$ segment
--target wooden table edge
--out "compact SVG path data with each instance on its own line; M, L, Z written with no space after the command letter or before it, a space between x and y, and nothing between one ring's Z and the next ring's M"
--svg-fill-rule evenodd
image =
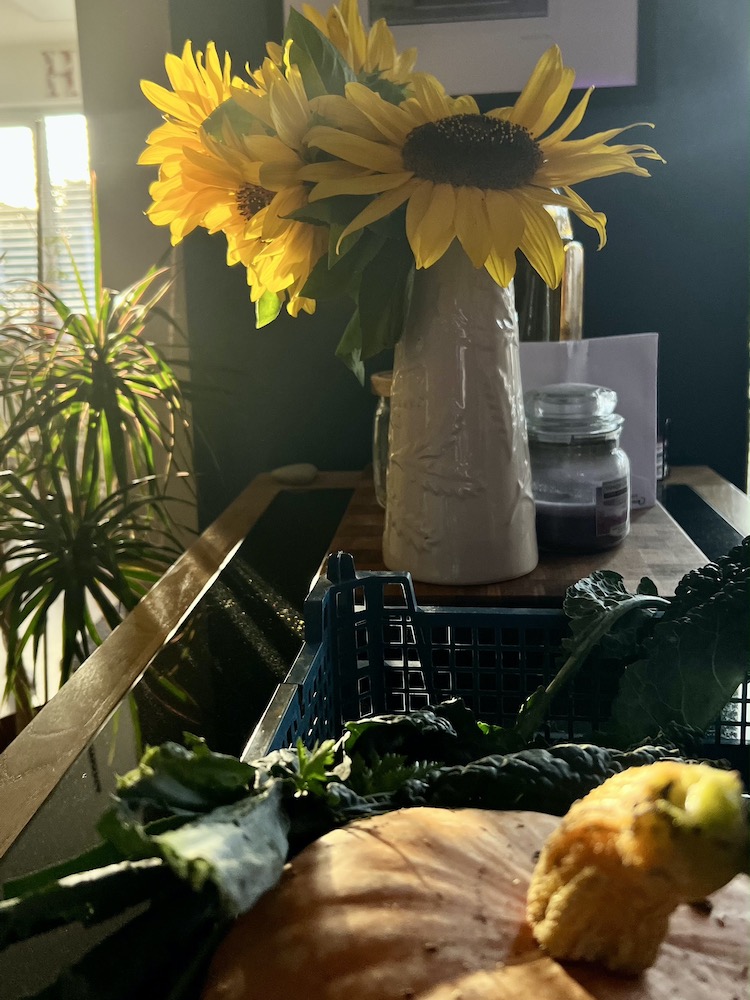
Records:
M215 521L190 545L128 616L92 654L0 756L0 858L4 855L87 745L94 738L162 646L169 641L241 545L245 537L282 490L354 489L361 479L362 472L320 472L313 482L298 485L281 482L268 473L258 475Z

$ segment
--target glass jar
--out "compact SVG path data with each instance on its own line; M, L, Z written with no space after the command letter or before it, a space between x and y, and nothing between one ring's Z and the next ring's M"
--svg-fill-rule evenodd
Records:
M628 535L630 524L630 462L619 444L623 418L615 412L618 396L612 389L588 384L564 383L545 386L526 393L525 398L538 543L540 548L553 551L586 552L607 549L620 543Z
M373 446L372 459L375 494L378 504L385 509L386 504L386 482L389 454L390 399L393 371L378 372L370 377L372 391L378 398L374 417L373 432Z

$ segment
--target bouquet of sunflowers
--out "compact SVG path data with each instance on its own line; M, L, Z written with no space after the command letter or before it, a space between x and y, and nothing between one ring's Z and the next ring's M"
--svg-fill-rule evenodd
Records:
M201 54L186 43L181 56L167 55L166 69L172 90L144 81L143 92L166 118L149 136L139 163L159 166L148 214L153 224L169 226L173 245L199 226L227 237L227 264L244 266L259 328L274 320L284 305L291 315L314 312L318 300L347 296L354 308L336 353L363 379L363 361L398 341L407 315L415 269L429 268L441 258L456 238L476 269L484 267L498 284L507 286L513 278L519 250L552 288L561 282L564 246L546 206L563 206L596 231L603 246L606 220L571 188L577 182L621 172L649 176L640 159L663 159L650 145L613 143L625 129L617 128L576 139L568 138L582 121L593 88L588 89L557 126L574 84L574 71L564 65L557 45L544 53L515 104L482 113L472 96L450 96L434 76L415 71L416 51L398 53L392 33L382 19L366 30L356 0L342 0L324 15L310 6L290 11L282 44L268 43L265 62L255 71L246 66L246 79L233 75L228 53L222 61L211 42Z

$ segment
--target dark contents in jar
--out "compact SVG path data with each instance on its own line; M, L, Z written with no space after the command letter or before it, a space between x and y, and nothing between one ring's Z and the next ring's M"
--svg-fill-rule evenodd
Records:
M541 549L564 552L591 552L611 548L621 543L627 532L626 524L614 525L604 533L597 533L597 528L602 529L601 521L597 527L597 509L595 504L558 503L536 500L536 527L538 544Z

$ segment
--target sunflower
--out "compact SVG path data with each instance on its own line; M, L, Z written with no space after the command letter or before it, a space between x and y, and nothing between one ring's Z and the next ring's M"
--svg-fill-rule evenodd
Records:
M435 78L417 74L412 81L414 96L395 107L361 84L348 84L345 98L328 98L325 110L331 125L315 125L306 141L336 159L304 168L300 177L315 182L310 201L341 195L376 195L343 231L340 240L406 205L405 230L418 268L427 268L441 258L456 236L476 268L484 266L498 284L507 285L515 273L515 253L518 248L552 288L561 281L564 258L562 243L546 205L565 206L598 232L601 248L606 240L606 216L593 211L570 186L578 182L621 172L649 176L637 159L663 159L651 146L609 143L626 129L615 129L573 141L567 138L582 121L593 87L587 91L566 119L550 132L571 92L575 73L563 65L559 48L555 45L543 55L514 106L481 113L472 97L450 99Z
M247 86L239 77L232 77L230 56L226 52L222 64L213 41L206 46L205 60L202 52L192 53L192 42L186 41L181 56L170 53L165 58L165 67L172 91L150 81L141 80L143 95L165 115L165 123L153 130L147 138L147 147L137 161L141 164L161 164L171 159L180 159L185 146L200 149L199 131L203 123L232 93L232 87L239 88Z
M307 4L303 4L302 11L305 17L315 25L322 34L326 36L341 54L361 82L373 86L380 77L398 85L409 84L417 56L416 49L411 48L399 54L393 36L384 19L379 19L367 32L362 21L357 0L341 0L340 5L331 7L326 15Z
M142 92L165 116L165 122L150 133L147 139L147 147L139 157L138 164L159 166L158 179L148 188L153 202L146 212L153 224L170 226L172 244L176 245L197 226L204 224L205 209L211 205L211 192L202 195L185 184L185 166L188 162L188 152L206 156L207 150L200 132L204 121L234 93L248 86L238 77L232 77L229 53L220 60L213 42L207 44L205 56L199 51L193 54L191 41L187 41L180 56L169 53L165 59L165 67L172 91L150 81L141 81Z
M247 92L246 111L263 115L263 125L275 132L240 135L225 120L219 140L201 132L204 151L186 150L182 192L173 196L183 199L183 211L202 215L202 224L211 232L223 231L228 241L227 263L241 263L247 268L252 300L256 301L266 292L288 296L287 310L294 316L301 309L312 313L314 302L299 295L315 264L327 248L328 236L326 229L288 218L306 205L309 187L299 176L306 164L302 139L309 129L313 111L307 99L299 70L287 62L284 74L266 59L267 92Z

